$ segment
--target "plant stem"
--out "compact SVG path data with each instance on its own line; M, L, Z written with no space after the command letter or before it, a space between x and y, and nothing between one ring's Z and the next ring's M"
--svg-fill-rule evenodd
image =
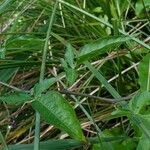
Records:
M49 26L47 32L46 39L43 51L42 61L40 75L39 83L40 83L44 80L45 66L46 62L46 58L48 46L49 37L51 32L52 27L54 18L56 11L57 6L58 4L58 0L56 0L52 13L50 19ZM40 133L40 114L37 112L36 112L35 131L34 147L34 150L39 150Z
M70 95L74 95L84 97L95 99L107 102L108 103L115 104L121 101L123 101L131 99L137 92L137 91L127 96L115 99L111 98L101 97L87 94L79 93L70 91L66 89L58 91L63 94Z

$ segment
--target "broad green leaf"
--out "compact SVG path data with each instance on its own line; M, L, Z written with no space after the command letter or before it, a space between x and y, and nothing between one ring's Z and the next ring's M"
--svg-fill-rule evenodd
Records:
M139 82L141 91L150 91L150 53L146 55L140 63L138 68L139 72Z
M69 43L66 45L67 47L65 55L65 59L66 61L73 70L75 68L74 61L74 47Z
M62 96L62 95L57 92L53 91L50 91L45 94L41 95L41 97L35 99L32 103L33 108L37 110L39 112L46 122L54 125L62 130L66 131L70 136L76 139L81 141L85 141L85 138L82 132L80 124L72 107Z
M77 77L77 71L75 69L69 68L65 71L66 73L66 77L69 84L70 85L71 85L76 81Z
M92 43L87 44L81 48L81 52L79 54L78 58L79 62L80 62L91 59L92 58L101 54L108 52L109 49L113 47L113 49L120 44L127 41L131 39L130 37L126 36L112 36L110 37L102 38Z
M139 142L136 150L150 150L150 140L143 134Z
M150 114L150 106L149 108L150 104L150 92L145 91L145 92L137 94L129 103L130 110L131 110L136 114Z
M148 0L137 0L135 7L135 11L137 16L144 15L145 15L145 11L142 15L142 12L144 9L145 6L147 9L150 9L150 1ZM144 2L144 6L143 4ZM142 1L143 1L143 2L142 3Z
M2 96L0 96L0 101L6 102L8 104L13 104L17 105L23 103L24 103L31 100L31 98L29 94L20 92L16 92L16 93L9 94Z
M55 78L51 78L49 79L44 79L41 83L37 83L34 87L34 89L35 95L39 95L44 92L58 80Z

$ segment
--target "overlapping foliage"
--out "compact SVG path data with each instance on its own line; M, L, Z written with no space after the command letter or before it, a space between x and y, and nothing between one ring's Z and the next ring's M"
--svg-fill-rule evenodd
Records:
M29 1L9 0L2 0L0 3L0 19L1 24L0 35L0 40L1 44L0 51L0 106L1 110L0 115L0 145L3 149L10 150L23 149L21 150L39 149L44 150L51 149L84 149L84 147L95 150L100 149L125 149L150 150L150 141L150 75L149 32L150 34L149 19L150 3L146 0L137 0L133 1L123 0L114 0L110 1L104 0L84 1L44 0L33 0ZM36 121L35 123L34 116L36 110ZM69 136L74 139L65 139ZM41 140L37 132L40 132ZM40 113L41 119L37 118ZM35 141L33 144L34 134L35 136Z

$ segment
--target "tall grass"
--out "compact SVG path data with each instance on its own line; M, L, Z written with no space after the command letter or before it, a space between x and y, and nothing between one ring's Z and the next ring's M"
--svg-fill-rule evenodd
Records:
M149 24L149 2L145 0L140 1L116 0L107 1L103 0L88 1L70 0L66 1L62 0L53 0L49 1L45 0L26 1L12 0L1 0L0 5L0 87L0 146L4 149L49 149L52 145L53 149L61 148L65 149L72 148L78 149L84 148L96 150L97 149L126 149L126 144L131 149L140 149L144 144L149 148L147 140L149 137L149 121L146 116L149 115L149 107L147 108L149 93L143 94L145 86L149 87L149 57L149 35L150 31ZM49 102L53 97L43 100L43 106L47 103L42 113L42 103L40 110L37 104L41 103L41 99L50 92L55 93L54 96L57 100L52 103L52 110L49 105ZM136 108L134 108L132 102L139 106L141 109L136 115ZM69 108L63 112L67 115L70 111L70 116L67 123L66 116L62 114L64 108ZM73 127L79 129L78 133L73 133ZM142 104L138 103L139 99L144 99ZM50 113L54 115L54 119L50 118ZM78 123L73 126L78 118ZM70 137L75 139L66 139ZM142 120L145 123L141 124Z

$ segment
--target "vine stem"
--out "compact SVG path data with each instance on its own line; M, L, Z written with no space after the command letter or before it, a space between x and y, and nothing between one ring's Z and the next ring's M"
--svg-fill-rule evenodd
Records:
M54 19L54 18L58 4L58 0L56 0L52 13L50 17L49 26L47 32L45 43L43 51L42 60L41 68L40 73L39 83L43 82L44 78L45 69L46 59L48 47L48 43L50 35L51 32ZM39 150L40 134L40 115L36 110L36 115L35 126L35 130L34 145L34 150Z

